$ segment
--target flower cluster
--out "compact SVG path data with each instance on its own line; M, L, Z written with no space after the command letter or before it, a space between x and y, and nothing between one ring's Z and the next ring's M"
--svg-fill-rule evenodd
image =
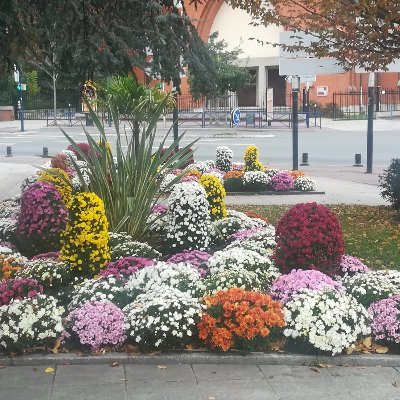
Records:
M161 257L161 253L154 249L149 245L147 243L135 241L126 241L126 242L118 244L111 248L111 260L114 261L124 257L139 257L151 259L158 259Z
M164 286L177 289L183 292L187 292L194 296L198 293L198 284L201 278L199 272L189 264L181 263L175 264L167 262L159 262L152 266L143 268L129 278L125 285L125 288L130 298L135 298L139 295L152 291L156 291L157 287Z
M339 268L341 273L350 275L358 273L369 272L371 271L369 267L364 264L359 258L344 254L341 258Z
M232 168L232 164L233 152L229 147L225 146L218 146L216 150L216 160L215 162L216 168L226 172L230 171Z
M70 177L72 173L72 172L70 164L68 157L65 153L61 153L54 156L51 160L51 168L61 169L66 172Z
M239 231L233 234L229 238L229 240L234 241L238 241L242 243L247 241L258 242L266 249L274 249L276 245L275 236L275 228L271 225L267 225L267 226L250 229L244 230Z
M224 198L226 194L225 190L219 179L212 175L205 174L199 179L199 184L204 187L207 196L207 200L209 204L209 211L212 219L217 220L225 218L227 214Z
M148 225L151 232L164 236L166 234L167 226L167 212L168 208L165 204L158 203L153 206L152 211L147 220Z
M291 174L287 171L281 171L273 176L270 180L269 183L272 189L276 191L284 191L293 190L294 186L294 179Z
M176 184L168 200L168 222L167 241L173 250L190 250L195 249L204 250L209 246L211 239L210 231L211 225L211 219L209 211L209 206L205 189L197 183L191 182Z
M302 176L300 176L295 179L294 184L294 189L298 191L315 191L317 187L315 180L312 179L308 177Z
M205 279L201 281L200 285L203 296L209 295L213 295L219 291L234 288L240 288L246 290L253 291L262 290L262 285L256 273L242 268L237 268L233 269L228 269L209 276Z
M80 345L89 346L92 351L98 351L100 347L110 345L114 347L118 347L122 345L126 338L124 331L124 315L121 309L112 303L107 301L95 301L93 302L88 302L70 312L65 320L65 330L62 334L64 341L78 342Z
M24 192L27 187L37 182L39 177L38 173L35 173L27 177L22 181L20 186L21 192L22 193Z
M348 293L357 299L357 301L367 307L372 303L388 297L394 294L400 293L400 286L393 283L388 276L380 271L370 271L372 272L358 273L353 276L344 276L341 280L341 282L346 289Z
M233 171L229 171L224 174L224 180L233 179L242 179L244 176L244 172L241 170L231 170Z
M189 264L198 269L198 271L202 277L206 275L208 270L208 261L211 256L212 255L204 251L196 250L186 250L171 256L167 260L167 262L172 263L185 263Z
M139 270L147 266L153 265L156 262L152 259L140 257L129 256L118 259L117 261L109 262L104 269L101 270L99 276L101 277L105 277L109 275L113 275L119 278L127 278Z
M63 170L59 168L50 168L39 172L38 182L39 181L47 182L51 184L60 192L63 203L64 202L65 206L69 207L71 201L72 195L72 187L70 179L67 173Z
M23 256L19 253L12 253L6 252L8 253L0 253L0 278L5 278L5 279L13 277L18 271L26 265L27 258Z
M181 291L175 288L161 286L157 290L139 295L134 302L126 306L123 310L125 317L125 329L127 334L140 348L145 349L181 348L191 341L197 331L196 327L201 311L201 306L196 298L193 298L189 293Z
M281 171L278 170L280 169L272 168L269 167L265 169L264 173L270 178L274 177L276 175Z
M263 349L274 335L285 325L282 309L280 303L273 300L270 296L260 293L235 288L224 291L221 291L212 296L204 298L207 306L207 311L202 314L202 318L198 325L200 338L213 348L218 348L224 351L234 348L247 350L258 349Z
M23 193L21 199L21 209L18 220L18 234L21 244L28 253L37 253L51 251L60 247L61 234L65 230L68 214L59 192L53 185L47 182L36 182L27 188Z
M55 299L44 295L39 295L32 298L27 298L20 300L14 300L9 304L0 307L0 348L9 351L18 351L43 344L50 344L62 330L62 315L64 311L63 307L58 307Z
M369 325L370 321L370 316L367 310L353 297L335 290L327 289L323 289L318 291L305 289L286 303L284 310L285 319L287 327L284 331L284 335L295 340L299 340L304 342L319 350L332 353L334 355L341 352L352 345L362 336L366 336L370 334L371 330Z
M91 152L89 144L82 142L81 143L77 143L77 145L82 153L86 156L87 159L90 159L91 153L90 155ZM82 161L83 159L81 155L75 148L72 144L67 147L67 150L72 151L77 158L78 160Z
M375 340L383 340L389 342L400 343L400 295L395 295L395 296L375 302L367 309L372 316L372 321L371 326L372 334Z
M270 179L263 171L249 171L244 173L243 182L243 183L246 188L246 190L253 191L258 191L267 190Z
M49 252L45 253L42 253L38 254L31 258L31 260L48 259L55 261L59 261L60 253L61 252Z
M264 167L259 160L259 152L257 147L252 145L248 146L245 150L244 159L245 165L244 170L245 172L252 171L264 171L265 169Z
M327 288L334 289L344 292L345 290L341 284L319 271L311 270L293 270L288 274L282 275L272 283L271 294L275 299L285 303L292 299L292 297L304 289L315 290L319 290Z
M26 278L18 278L16 279L5 279L0 282L0 306L8 304L14 299L20 300L24 298L31 298L35 297L39 294L43 293L43 288L37 280Z
M87 279L80 284L75 286L72 294L72 298L68 308L72 309L92 301L109 301L121 307L127 304L128 300L123 280L112 275L108 275L99 279Z
M304 177L305 175L306 174L302 171L298 170L288 170L287 172L292 176L294 180L296 180L300 177Z
M283 272L288 272L294 268L307 269L318 269L330 276L335 275L337 267L344 252L344 243L342 231L337 217L331 210L324 206L316 203L299 203L291 208L281 219L276 228L277 244L274 259L277 265L281 268Z
M167 173L162 176L162 180L160 184L160 192L163 192L172 190L173 185L172 184L173 181L178 182L177 176L175 174L171 173Z
M68 224L62 238L61 260L69 262L75 269L75 273L82 276L95 274L109 261L108 238L108 224L102 200L95 193L80 193L73 197L70 209Z

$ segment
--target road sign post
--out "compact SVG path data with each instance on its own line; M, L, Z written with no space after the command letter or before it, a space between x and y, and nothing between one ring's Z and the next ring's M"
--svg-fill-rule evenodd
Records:
M293 170L298 170L298 97L300 86L300 78L297 76L292 76L292 147L293 157L292 155L293 161Z
M366 173L372 173L373 165L373 130L374 108L375 74L372 72L369 73L368 88L368 116L367 139L367 169Z
M234 108L231 113L231 117L232 125L235 126L239 124L240 122L240 110L238 108Z

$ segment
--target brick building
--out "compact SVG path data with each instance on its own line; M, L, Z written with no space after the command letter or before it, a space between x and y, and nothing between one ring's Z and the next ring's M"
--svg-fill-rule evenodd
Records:
M262 106L265 101L265 95L267 88L273 88L274 106L285 106L288 98L288 85L284 77L279 76L279 48L268 45L263 45L255 40L249 40L253 38L275 42L279 42L279 32L284 29L276 26L260 27L250 26L251 18L244 10L233 9L222 0L205 0L196 7L187 5L186 9L188 14L192 19L202 39L206 41L211 33L218 31L220 39L224 39L228 43L228 47L232 49L239 45L243 51L243 64L254 77L252 85L238 93L239 104L245 106ZM333 103L333 92L353 90L357 91L361 89L365 92L368 86L368 74L362 74L351 71L343 74L327 75L318 75L316 81L310 85L310 101L321 104ZM397 88L400 83L400 73L376 73L376 85L382 88ZM189 92L185 76L182 81L182 92Z

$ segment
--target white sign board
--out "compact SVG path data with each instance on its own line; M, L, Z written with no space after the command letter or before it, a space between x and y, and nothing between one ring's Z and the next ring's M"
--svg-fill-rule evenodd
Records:
M339 65L339 61L332 57L316 58L304 51L290 52L281 48L280 47L279 75L295 75L299 76L304 75L316 75L329 74L344 73L345 69ZM290 46L296 45L309 46L318 39L308 34L300 32L287 31L280 33L280 43Z
M316 82L316 75L301 75L299 76L300 78L300 83L305 83L310 82L308 83L315 82Z
M328 86L318 86L317 89L317 96L324 97L328 96Z

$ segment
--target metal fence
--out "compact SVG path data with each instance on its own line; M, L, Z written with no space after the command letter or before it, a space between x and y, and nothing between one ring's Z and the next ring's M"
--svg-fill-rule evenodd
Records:
M333 114L332 116L334 120L341 120L364 119L368 119L368 92L361 90L359 91L354 91L338 92L333 94ZM400 91L398 88L392 89L384 89L377 87L374 92L374 112L379 114L380 117L389 117L400 116Z

